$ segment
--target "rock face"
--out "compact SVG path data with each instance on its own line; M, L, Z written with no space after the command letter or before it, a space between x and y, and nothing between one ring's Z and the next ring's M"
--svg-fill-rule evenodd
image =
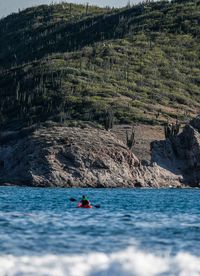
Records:
M137 181L139 161L129 149L119 140L115 136L109 132L92 128L84 128L86 129L52 126L54 127L43 127L35 131L29 135L21 138L13 139L9 142L5 141L3 145L1 143L0 152L0 184L9 183L19 185L46 186L73 187L133 187Z
M185 126L182 133L175 137L171 137L163 141L156 141L152 143L152 162L156 162L157 166L166 169L169 173L170 171L176 180L176 177L178 181L183 184L196 187L200 187L200 116L196 117L198 118L192 120L189 124Z
M150 187L180 187L191 186L200 187L200 117L196 117L190 124L186 125L181 134L170 137L167 140L155 141L151 144L152 162L140 162L136 157L116 135L110 132L90 127L85 128L69 127L62 127L57 125L45 126L36 129L32 129L0 135L0 185L24 185L44 187Z

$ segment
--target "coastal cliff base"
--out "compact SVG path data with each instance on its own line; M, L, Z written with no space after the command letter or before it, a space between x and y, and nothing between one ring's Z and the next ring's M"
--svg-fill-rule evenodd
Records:
M26 185L40 187L95 187L93 188L140 187L199 187L200 179L200 125L197 124L200 119L198 117L188 125L184 127L183 132L176 137L171 137L170 139L155 141L151 142L151 161L139 160L134 154L115 133L92 127L67 127L54 124L49 124L16 132L2 133L0 139L0 185Z
M155 141L151 143L151 147L152 163L156 163L160 167L175 175L180 175L180 184L192 187L200 187L200 115L185 126L180 134L176 136L170 136L167 140Z
M137 170L139 165L139 161L134 155L121 141L117 139L115 135L107 131L93 128L85 128L50 126L52 127L42 127L33 131L34 132L22 138L14 139L9 142L5 141L4 145L0 147L0 158L1 162L0 179L1 184L9 183L19 185L23 185L40 186L44 187L48 186L69 187L133 187L137 177Z

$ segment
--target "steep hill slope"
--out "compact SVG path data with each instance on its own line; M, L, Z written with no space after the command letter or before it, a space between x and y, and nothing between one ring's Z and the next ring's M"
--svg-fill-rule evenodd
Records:
M0 108L1 128L15 128L50 119L63 122L70 119L85 120L93 120L102 123L107 113L113 113L119 122L128 122L135 121L153 123L165 121L169 118L185 119L198 113L200 105L200 26L200 1L164 1L152 3L146 3L118 10L102 9L94 7L71 5L61 5L43 6L26 10L21 13L10 16L0 21L0 93L1 97Z
M15 15L1 21L0 28L0 35L2 41L0 51L2 53L1 64L10 64L33 60L54 52L74 51L88 44L107 39L120 38L129 34L133 35L141 31L150 32L162 32L191 34L195 37L199 37L200 31L199 23L200 23L199 0L188 1L174 1L170 2L166 1L151 3L140 4L132 7L108 12L106 10L95 8L87 8L83 6L75 6L64 4L53 6L43 6Z

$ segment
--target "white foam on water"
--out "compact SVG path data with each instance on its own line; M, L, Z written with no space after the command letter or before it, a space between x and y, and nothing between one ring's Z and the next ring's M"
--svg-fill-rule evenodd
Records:
M31 275L44 276L103 276L127 276L136 275L143 276L166 275L195 276L200 276L200 257L194 256L188 253L181 252L174 256L169 255L159 256L152 253L139 250L134 247L130 247L123 251L109 254L101 253L91 253L83 255L63 255L59 256L55 255L37 256L24 256L18 257L10 255L0 256L0 276L27 276Z

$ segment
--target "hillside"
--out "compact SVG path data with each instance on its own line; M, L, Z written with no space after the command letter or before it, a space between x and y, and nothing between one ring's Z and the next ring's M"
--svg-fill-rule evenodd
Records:
M0 21L0 93L1 97L0 108L1 128L16 128L47 120L51 120L65 122L71 120L83 120L103 123L108 112L114 115L119 123L141 122L153 124L162 123L171 118L183 120L199 113L200 100L200 1L187 1L164 1L152 3L145 3L121 9L113 9L64 4L36 7L11 15Z

